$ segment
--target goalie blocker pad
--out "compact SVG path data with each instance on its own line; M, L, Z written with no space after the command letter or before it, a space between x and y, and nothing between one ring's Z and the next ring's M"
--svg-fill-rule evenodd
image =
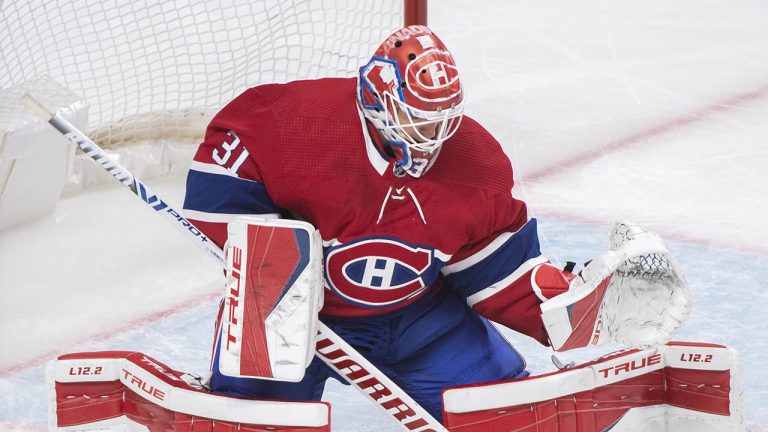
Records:
M228 224L228 238L225 248L227 260L227 284L220 329L219 370L223 375L295 382L301 381L314 353L316 340L318 314L322 304L322 244L319 234L312 225L301 221L252 217L239 217Z
M738 387L735 351L720 345L697 343L674 342L652 349L619 351L582 365L548 374L516 380L444 389L444 422L448 429L464 432L502 430L533 432L599 432L609 430L613 432L743 432L741 392Z
M66 432L102 430L131 432L154 431L202 431L219 432L272 430L286 432L330 431L330 405L322 402L299 402L252 400L212 394L199 386L199 379L172 369L142 353L113 351L70 354L62 356L46 365L49 417L49 431Z

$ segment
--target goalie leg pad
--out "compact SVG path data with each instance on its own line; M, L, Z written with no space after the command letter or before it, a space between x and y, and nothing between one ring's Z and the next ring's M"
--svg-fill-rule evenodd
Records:
M443 391L444 409L444 424L451 430L466 432L497 430L523 430L533 432L595 432L608 430L626 432L743 432L741 392L738 383L735 351L722 346L711 344L674 342L654 349L618 351L583 365L549 374L516 380L450 388Z
M322 402L298 402L243 399L214 394L204 389L194 377L174 370L140 352L114 352L70 353L46 364L49 411L49 431L72 432L101 430L122 431L174 430L239 431L273 430L287 432L330 431L330 405Z

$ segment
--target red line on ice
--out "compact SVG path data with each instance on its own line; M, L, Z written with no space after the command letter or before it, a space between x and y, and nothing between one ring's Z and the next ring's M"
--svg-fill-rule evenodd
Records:
M72 352L77 352L72 350L87 343L91 343L108 340L120 334L141 328L147 325L168 317L222 297L223 292L217 292L197 296L187 299L164 310L149 313L113 328L109 328L93 335L88 336L66 343L67 348L49 351L26 360L24 362L9 366L0 369L0 378L5 378L10 375L21 372L27 369L39 366L50 360L54 359L61 354Z
M739 107L764 98L768 95L768 83L753 90L735 95L709 105L681 117L675 118L608 143L595 150L585 152L565 160L523 176L527 180L537 181L589 163L601 157L641 143L650 138L656 137L675 130L705 121L713 115L732 110ZM666 238L682 241L689 243L706 245L754 254L768 254L768 247L761 245L721 244L706 239L684 235L673 231L668 232L654 228L656 232ZM561 211L539 211L543 214L573 221L592 224L604 223L607 221L594 219L587 216Z
M598 149L586 152L523 176L527 180L539 180L548 176L560 173L565 170L584 165L600 157L637 144L647 139L665 134L674 130L700 122L715 114L731 110L745 104L759 100L768 95L768 83L753 90L732 96L728 98L692 112L687 115L669 120L660 124L608 143Z
M27 432L44 432L48 429L42 426L26 424L16 424L12 421L0 420L0 430L4 431Z

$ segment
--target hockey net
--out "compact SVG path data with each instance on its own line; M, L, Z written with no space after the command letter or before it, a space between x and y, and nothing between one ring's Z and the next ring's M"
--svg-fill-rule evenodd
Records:
M6 89L43 77L48 77L61 84L89 105L87 132L100 146L113 150L131 143L169 139L200 140L210 116L240 92L259 84L322 77L352 76L381 40L405 22L404 11L426 10L425 3L414 6L411 0L267 0L250 1L218 0L184 0L169 2L154 0L123 2L115 0L0 1L0 89ZM7 107L0 106L0 117L8 117Z

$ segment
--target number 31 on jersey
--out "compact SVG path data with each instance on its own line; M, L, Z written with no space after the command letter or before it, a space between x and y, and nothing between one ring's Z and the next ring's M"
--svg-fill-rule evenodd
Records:
M249 153L245 148L241 148L241 151L237 157L233 160L232 156L240 146L241 142L237 134L234 130L229 130L227 133L228 138L224 140L220 146L213 149L212 152L212 158L216 163L229 170L236 175L238 170L248 157Z

